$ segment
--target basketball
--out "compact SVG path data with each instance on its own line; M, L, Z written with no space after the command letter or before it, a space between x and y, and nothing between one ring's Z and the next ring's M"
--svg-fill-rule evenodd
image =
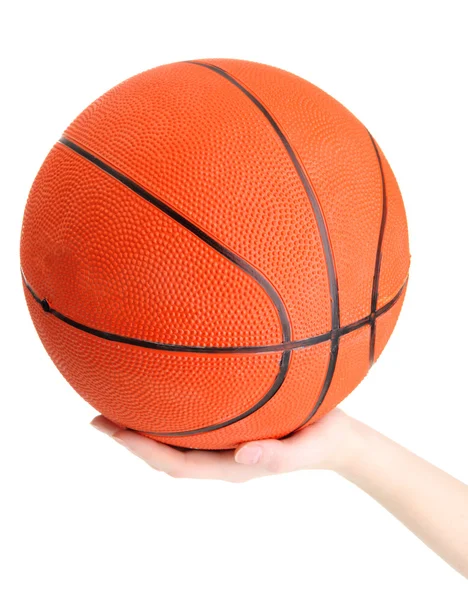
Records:
M397 321L405 297L410 261L406 215L397 181L379 145L362 123L337 101L312 84L286 71L245 60L191 60L154 68L118 84L81 113L52 148L33 183L24 213L20 252L24 292L33 323L50 358L79 395L110 420L164 443L187 448L228 449L250 440L284 437L315 422L341 402L364 378L385 347Z

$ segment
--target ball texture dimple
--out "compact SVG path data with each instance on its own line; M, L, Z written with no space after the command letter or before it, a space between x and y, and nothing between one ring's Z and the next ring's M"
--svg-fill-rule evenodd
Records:
M246 61L210 60L161 66L131 78L106 93L77 117L48 155L33 184L25 211L21 240L21 262L29 311L41 340L56 366L80 395L108 418L159 440L180 446L213 449L232 448L247 440L284 436L302 426L322 394L324 400L309 423L331 410L358 385L369 369L370 345L379 357L393 330L402 304L410 259L405 211L398 184L384 155L365 128L347 109L313 84L279 69ZM337 350L331 342L332 300L338 306L342 331L336 332ZM370 317L378 257L380 261L376 323ZM336 276L339 290L335 299L330 286L330 268ZM377 256L385 205L386 211L380 257ZM320 209L318 215L304 181L309 185ZM331 247L331 263L327 264L326 243Z

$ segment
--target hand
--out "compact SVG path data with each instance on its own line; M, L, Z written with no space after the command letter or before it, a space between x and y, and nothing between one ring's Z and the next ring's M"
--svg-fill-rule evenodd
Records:
M283 440L264 440L245 443L234 450L212 451L190 450L179 450L143 436L133 431L121 428L101 415L95 418L91 423L95 428L111 437L143 460L154 469L164 472L173 477L204 479L217 479L233 482L244 482L257 477L304 469L325 469L340 470L352 454L353 440L352 432L354 420L337 408L320 420Z
M97 416L91 424L123 445L155 469L176 477L206 479L219 479L231 482L244 482L257 477L303 469L331 469L352 482L384 506L431 548L463 575L468 578L468 486L450 476L362 423L349 417L339 409L335 409L320 420L283 440L264 440L245 443L234 450L217 451L179 450L120 427L102 416Z

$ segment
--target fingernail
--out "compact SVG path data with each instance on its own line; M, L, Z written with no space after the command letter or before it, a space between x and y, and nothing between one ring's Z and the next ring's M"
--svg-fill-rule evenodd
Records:
M235 460L239 463L248 465L252 465L257 464L262 454L262 448L257 445L249 445L240 449L235 456Z

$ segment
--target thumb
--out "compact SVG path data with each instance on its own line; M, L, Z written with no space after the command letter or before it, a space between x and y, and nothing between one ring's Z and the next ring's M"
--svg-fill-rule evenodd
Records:
M286 443L279 440L263 440L243 444L235 452L234 458L237 463L248 465L255 465L260 466L271 472L278 473L288 470L290 449Z

